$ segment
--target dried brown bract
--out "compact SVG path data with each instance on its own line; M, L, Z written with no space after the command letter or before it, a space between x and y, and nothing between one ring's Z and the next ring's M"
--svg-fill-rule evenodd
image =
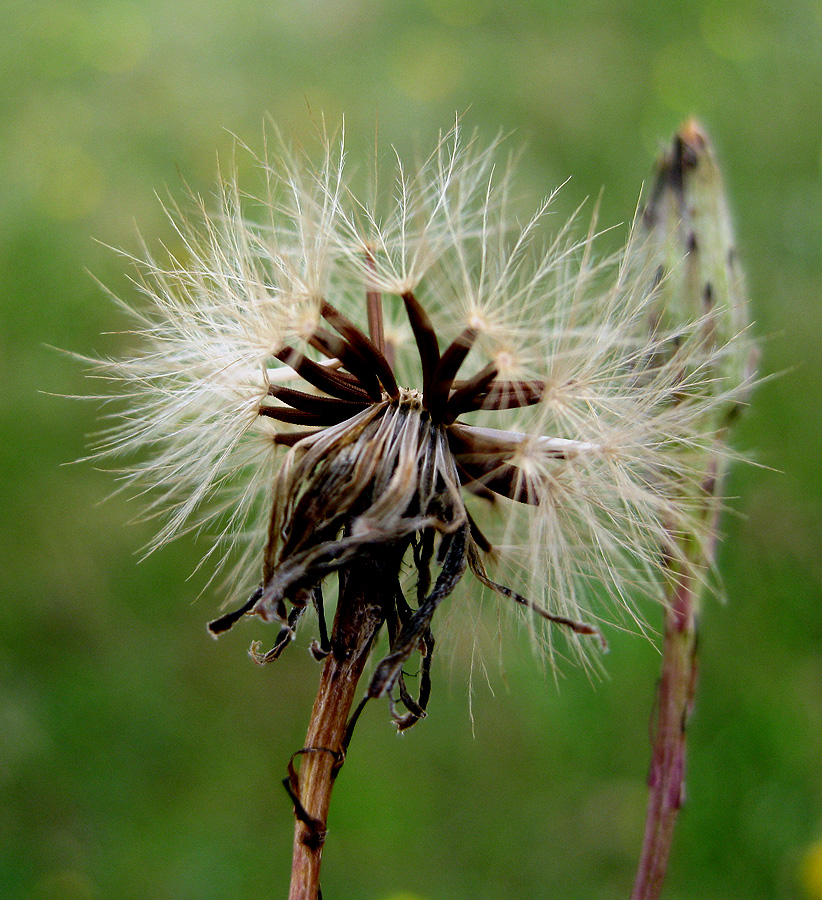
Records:
M330 361L322 366L291 347L280 348L274 356L315 389L312 393L271 385L268 395L281 403L262 402L258 414L307 429L274 435L274 441L291 447L277 474L262 583L244 605L208 626L216 636L248 613L285 625L271 651L256 657L260 663L276 658L292 637L303 612L313 602L325 636L322 579L356 561L373 559L377 548L394 563L379 576L389 582L374 593L385 601L380 614L389 632L390 651L372 677L367 696L390 695L396 684L406 713L393 715L399 728L406 728L423 715L430 688L430 664L434 641L430 626L437 606L453 591L468 566L480 582L549 620L581 634L600 635L597 628L548 611L487 577L480 555L493 549L465 507L463 489L493 501L498 496L524 503L537 502L513 461L524 437L458 423L459 416L478 409L498 410L530 406L540 402L545 385L539 381L500 381L496 367L489 364L473 377L458 382L459 370L477 338L475 329L465 329L443 352L429 318L411 291L402 296L421 360L423 392L399 387L385 353L381 295L371 292L371 338L324 300L320 315L337 334L318 327L307 342ZM405 685L401 668L416 650L422 654L420 697L414 701ZM400 577L401 564L410 552L417 574L416 609L407 603ZM545 453L558 460L578 450L573 441L558 441ZM320 658L329 649L326 636L314 653ZM432 566L439 570L432 586Z

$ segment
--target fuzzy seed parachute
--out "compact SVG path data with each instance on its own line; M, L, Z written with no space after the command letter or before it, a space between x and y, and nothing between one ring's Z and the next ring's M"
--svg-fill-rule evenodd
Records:
M149 496L148 511L163 521L152 548L194 528L213 536L204 564L226 573L232 599L251 598L209 625L216 635L250 614L281 625L271 651L253 650L260 662L275 658L290 641L306 608L315 607L321 638L311 646L318 657L328 652L322 589L329 576L375 557L389 649L371 678L370 697L398 692L406 711L394 717L403 728L425 713L435 609L460 585L502 596L537 625L549 653L559 632L583 655L603 620L641 619L635 604L643 597L665 598L679 532L707 541L699 460L719 449L715 413L729 401L717 375L738 352L739 335L707 341L701 315L661 317L659 285L632 232L624 252L605 260L595 257L592 230L576 239L569 224L548 240L545 220L551 197L523 220L511 200L511 173L496 166L497 146L484 147L456 126L421 164L410 168L398 159L389 189L360 196L349 185L343 139L324 139L317 160L284 147L260 160L268 185L262 200L244 198L235 182L224 183L217 212L198 202L196 217L172 209L179 247L161 261L147 252L138 265L144 304L131 308L142 345L133 356L99 366L119 400L97 455L139 459L123 471L124 488L140 483ZM418 700L404 686L403 665L415 651L423 657Z

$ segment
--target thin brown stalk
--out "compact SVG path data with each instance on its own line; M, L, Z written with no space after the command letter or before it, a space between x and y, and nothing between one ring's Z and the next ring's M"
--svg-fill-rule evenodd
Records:
M697 616L703 585L691 566L686 565L683 572L673 579L665 612L662 668L657 700L655 730L652 739L652 754L648 780L649 795L643 844L631 900L659 900L668 866L676 821L685 796L687 727L694 702L698 676L697 639ZM707 513L712 540L704 550L703 562L711 563L715 555L715 538L720 508L716 501L719 461L714 457L709 467L702 487L709 502Z
M662 671L658 692L657 715L649 777L649 799L642 851L631 900L656 900L660 897L667 869L675 823L684 798L687 722L693 705L697 676L695 600L695 581L692 575L683 574L672 592L673 596L666 608L665 618Z
M296 820L289 900L318 900L321 861L333 784L345 758L348 724L361 677L375 636L385 616L379 592L381 579L375 577L375 560L362 560L342 573L339 599L330 641L331 649L325 661L303 751L298 754L301 758L299 773L290 768L290 787L295 803Z

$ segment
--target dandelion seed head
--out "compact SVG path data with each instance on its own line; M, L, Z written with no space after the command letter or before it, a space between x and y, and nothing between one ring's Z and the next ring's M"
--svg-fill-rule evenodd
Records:
M208 534L207 569L226 573L231 599L261 583L250 611L292 627L288 604L304 608L312 587L371 543L394 542L425 556L428 540L441 541L441 578L451 565L453 590L466 563L477 580L468 591L498 591L500 577L530 622L548 622L543 639L554 654L555 617L598 622L620 617L644 628L637 604L644 597L662 598L669 577L659 553L673 531L709 536L698 514L701 470L688 459L720 446L708 421L734 389L714 390L713 375L723 354L735 354L735 335L726 335L723 348L706 344L700 315L653 331L648 324L654 310L653 274L635 251L636 233L617 257L597 256L594 225L580 238L569 223L550 236L545 226L552 196L523 218L511 201L511 172L495 164L497 147L464 135L459 123L417 167L397 159L392 189L366 202L348 187L343 139L326 139L318 161L282 146L261 161L268 182L264 198L246 202L234 180L225 183L216 213L196 202L196 217L170 209L180 247L161 261L149 252L139 266L140 302L129 308L140 346L129 358L99 364L97 372L121 399L100 439L98 456L133 460L123 472L123 488L147 491L147 515L162 518L152 549L191 529ZM583 652L589 632L565 631L573 652Z

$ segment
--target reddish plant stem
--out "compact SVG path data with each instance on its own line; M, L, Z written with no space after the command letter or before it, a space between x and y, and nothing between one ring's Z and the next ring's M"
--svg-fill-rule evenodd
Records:
M711 564L715 560L720 506L716 501L718 484L722 480L719 459L713 456L708 465L702 489L708 504L706 512L710 536L700 554L698 545L685 546L683 570L674 577L665 614L662 672L658 692L655 731L652 740L652 754L649 775L649 796L643 845L631 900L656 900L660 898L667 870L676 819L685 797L686 745L688 719L693 709L698 675L697 644L697 616L703 585L697 573L701 565ZM698 556L698 563L693 562L692 555Z
M682 574L672 591L671 602L666 606L662 673L658 691L657 715L649 777L649 798L643 847L631 900L659 900L665 878L676 819L684 798L687 723L693 704L697 678L695 599L695 580L690 573Z
M296 820L289 900L318 900L320 867L331 795L335 778L344 762L347 725L360 679L367 661L373 640L383 620L383 607L380 601L380 577L373 559L370 564L359 562L341 574L339 597L331 638L331 651L325 661L301 759L299 775L292 774L291 785L302 810L295 809Z

